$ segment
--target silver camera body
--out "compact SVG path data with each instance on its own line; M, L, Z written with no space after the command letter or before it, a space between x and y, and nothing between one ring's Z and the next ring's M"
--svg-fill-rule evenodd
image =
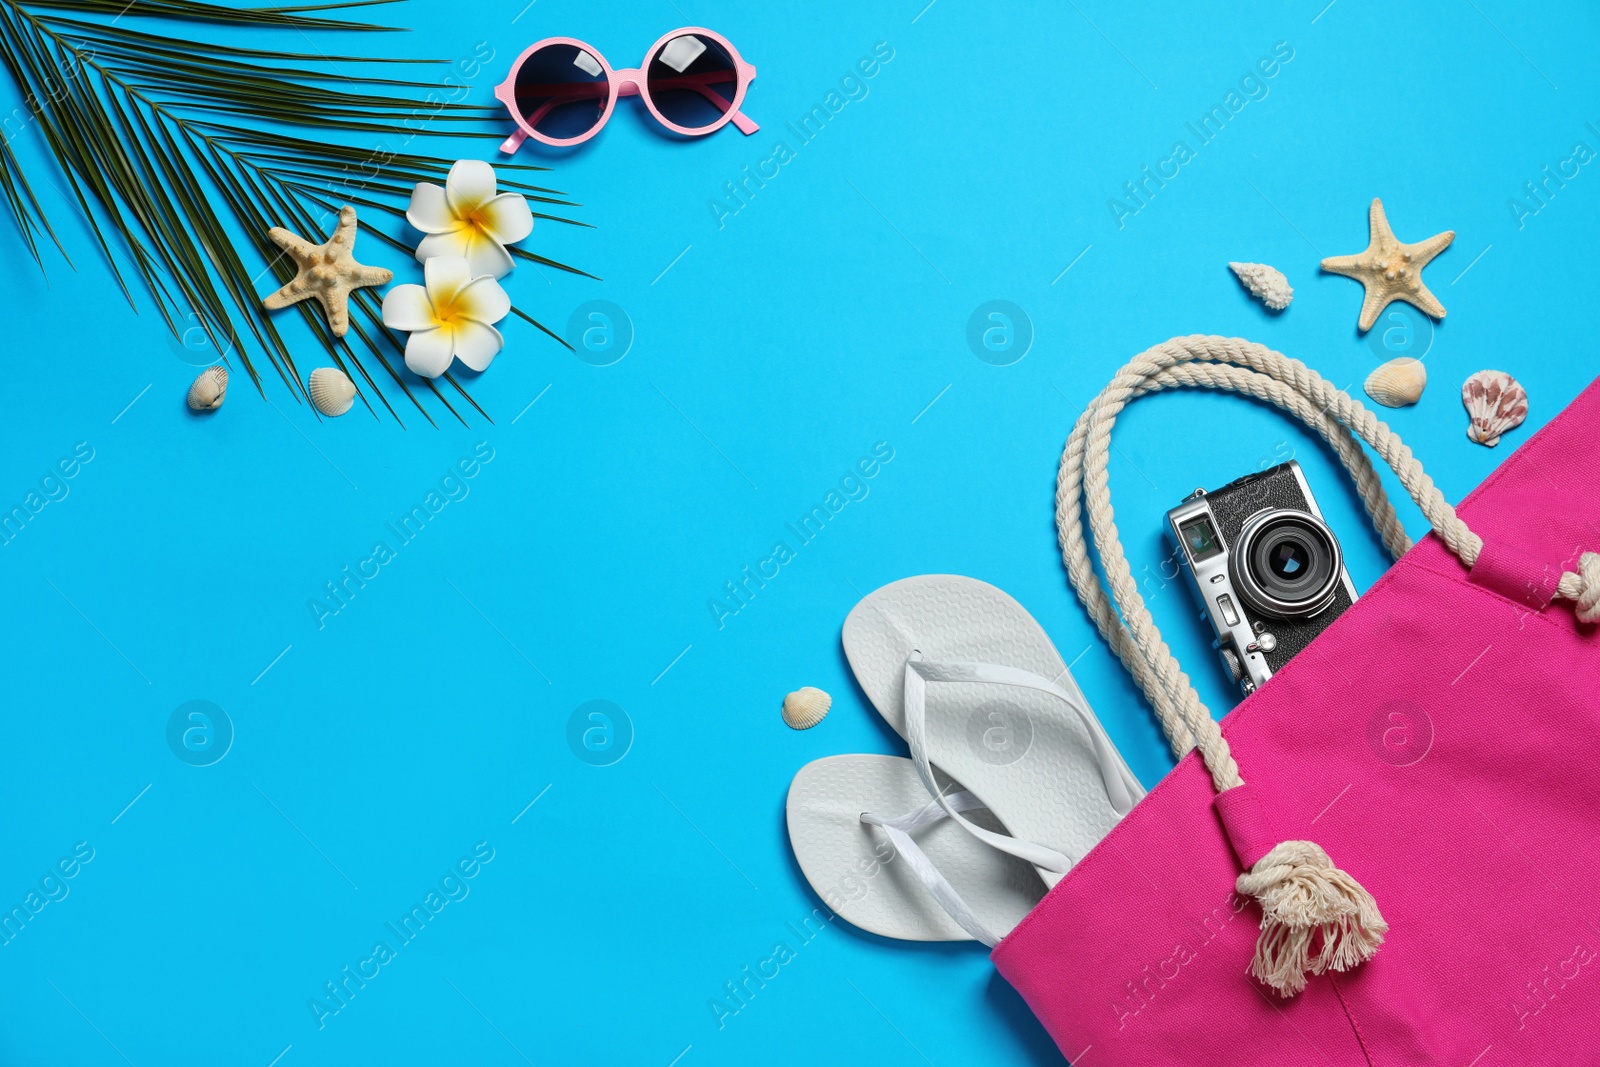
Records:
M1168 534L1185 563L1205 621L1209 622L1226 669L1246 696L1255 691L1355 601L1357 593L1345 569L1339 544L1325 522L1297 461L1292 461L1246 476L1210 493L1200 488L1167 513Z

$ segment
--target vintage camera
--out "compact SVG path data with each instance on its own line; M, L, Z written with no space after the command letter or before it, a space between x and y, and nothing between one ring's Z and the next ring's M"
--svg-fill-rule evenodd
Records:
M1167 513L1168 533L1187 562L1193 589L1216 636L1215 644L1232 678L1249 696L1354 602L1357 594L1345 569L1339 543L1325 523L1299 465L1292 461L1239 479L1213 492L1200 489Z

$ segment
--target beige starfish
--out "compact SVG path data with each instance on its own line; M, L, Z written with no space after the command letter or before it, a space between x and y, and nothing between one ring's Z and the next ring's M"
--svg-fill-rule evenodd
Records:
M333 336L342 338L348 331L348 296L356 288L384 285L393 279L391 270L363 265L353 259L353 246L357 229L357 216L354 208L348 205L340 208L338 225L333 235L323 245L314 245L280 227L273 227L267 236L294 259L299 268L297 276L262 301L268 309L280 309L307 299L315 299L325 310Z
M1409 302L1436 320L1445 317L1447 311L1421 280L1421 271L1434 257L1450 245L1455 235L1454 231L1446 231L1416 244L1401 243L1391 229L1380 200L1375 197L1370 208L1370 239L1368 248L1360 254L1325 258L1320 262L1321 269L1360 281L1364 287L1365 295L1357 328L1363 332L1372 327L1383 308L1396 299Z

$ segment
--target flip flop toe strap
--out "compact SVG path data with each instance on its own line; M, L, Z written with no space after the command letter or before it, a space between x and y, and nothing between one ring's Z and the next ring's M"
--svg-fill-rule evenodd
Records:
M911 836L920 830L947 817L944 802L957 811L966 811L983 806L971 792L961 791L946 796L941 794L919 810L894 818L886 818L870 813L861 813L861 822L881 828L908 867L954 922L973 938L991 948L998 944L1000 938L984 924Z
M916 672L927 681L995 684L1029 689L1052 696L1067 706L1079 720L1089 737L1109 802L1119 816L1126 814L1143 795L1143 789L1125 768L1103 726L1081 699L1042 675L1010 666L971 662L934 662L914 660Z
M999 851L1025 861L1058 878L1072 867L1073 860L1056 849L991 831L970 821L962 813L985 805L968 790L945 794L936 783L927 750L926 691L928 682L961 682L1007 685L1045 693L1067 705L1083 725L1089 737L1110 804L1119 816L1130 810L1144 791L1122 764L1105 730L1082 700L1045 677L1018 668L973 662L935 662L922 660L919 652L913 652L905 664L904 701L906 736L916 769L932 799L919 810L891 818L862 812L861 822L881 828L912 872L958 926L975 939L992 948L1000 938L984 924L911 836L932 824L950 817L972 836Z
M920 652L914 651L906 662L904 678L904 703L906 736L916 770L935 801L966 831L993 848L1026 861L1056 876L1066 873L1075 861L1056 849L990 831L965 819L941 794L935 782L927 749L926 694L928 681L997 684L1030 689L1050 695L1066 704L1077 716L1089 735L1109 802L1119 816L1130 810L1142 792L1123 768L1102 726L1081 700L1042 676L1015 667L971 662L937 662L922 660Z

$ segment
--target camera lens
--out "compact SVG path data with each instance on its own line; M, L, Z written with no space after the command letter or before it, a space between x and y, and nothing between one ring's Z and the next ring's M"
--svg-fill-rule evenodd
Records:
M1284 618L1305 618L1316 614L1332 604L1342 566L1339 545L1322 522L1306 512L1277 510L1260 513L1247 523L1235 545L1232 559L1235 580L1244 599L1261 614Z
M1287 582L1297 580L1309 572L1310 551L1303 545L1294 540L1285 540L1274 547L1268 555L1268 565L1275 576Z

